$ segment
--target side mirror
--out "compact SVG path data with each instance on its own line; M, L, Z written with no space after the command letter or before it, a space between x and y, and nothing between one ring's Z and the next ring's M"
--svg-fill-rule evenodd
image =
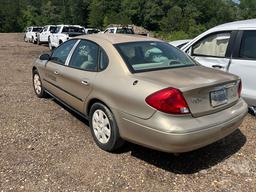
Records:
M48 60L46 61L50 60L50 55L48 54L43 54L41 55L40 55L39 59L42 60Z

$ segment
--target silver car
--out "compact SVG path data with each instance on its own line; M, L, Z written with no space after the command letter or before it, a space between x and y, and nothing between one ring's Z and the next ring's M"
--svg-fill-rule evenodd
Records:
M253 112L256 116L256 88L255 84L256 64L256 19L249 20L239 21L223 24L213 28L205 32L192 40L181 48L185 52L192 56L196 61L205 66L218 69L238 75L242 80L243 83L242 96L248 104L252 113Z

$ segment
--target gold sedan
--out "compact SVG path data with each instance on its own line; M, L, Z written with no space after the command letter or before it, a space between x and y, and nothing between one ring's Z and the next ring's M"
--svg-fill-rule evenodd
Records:
M242 87L240 77L201 66L179 50L165 42L152 38L133 35L109 34L96 34L76 37L64 43L54 50L51 55L43 54L35 63L32 70L35 93L39 97L43 97L47 94L51 95L82 116L89 120L92 135L97 145L103 150L112 151L122 146L125 140L162 151L169 152L187 152L205 146L227 136L238 128L247 112L247 105L240 96Z

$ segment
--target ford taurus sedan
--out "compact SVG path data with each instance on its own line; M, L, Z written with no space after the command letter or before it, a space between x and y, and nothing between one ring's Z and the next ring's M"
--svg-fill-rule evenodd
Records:
M51 55L43 54L35 63L32 70L33 78L33 84L36 95L41 98L48 94L54 97L79 114L89 120L92 135L97 145L103 150L112 151L122 146L125 140L165 152L187 152L210 144L230 134L238 128L247 112L247 105L240 96L242 85L239 77L225 72L200 66L181 51L165 42L152 38L133 35L109 34L98 34L77 37L67 41L54 50Z

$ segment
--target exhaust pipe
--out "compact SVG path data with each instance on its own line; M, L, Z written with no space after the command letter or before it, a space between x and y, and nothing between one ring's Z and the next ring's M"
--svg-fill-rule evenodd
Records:
M251 115L256 116L256 107L255 106L251 106L251 108L250 106L248 111Z

